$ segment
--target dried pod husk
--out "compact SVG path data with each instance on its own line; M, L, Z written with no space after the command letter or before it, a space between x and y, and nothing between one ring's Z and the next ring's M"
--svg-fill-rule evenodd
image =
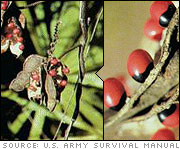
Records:
M36 55L30 55L25 61L23 67L23 71L19 72L16 78L12 81L9 87L11 89L17 92L24 90L24 89L30 81L30 76L33 71L40 69L43 63L43 62L45 59L44 57Z
M9 47L10 41L7 39L2 35L1 36L1 54L5 53L8 49Z
M37 68L41 67L43 63L46 59L47 58L38 55L32 54L34 55L31 55L27 58L26 59L23 66L23 70L29 73L30 73L34 72Z
M17 56L17 59L21 54L22 56L23 51L19 49L19 46L23 43L18 42L16 43L12 43L11 41L10 48L11 53Z
M22 28L26 28L25 27L26 20L25 17L23 13L20 14L18 19L20 23Z
M47 108L52 112L55 108L57 103L56 98L56 90L54 82L52 77L48 74L46 76L45 84L45 88L47 96Z
M12 81L9 87L9 89L11 89L17 92L23 91L24 89L29 83L30 74L24 71L22 71L18 73L16 78Z

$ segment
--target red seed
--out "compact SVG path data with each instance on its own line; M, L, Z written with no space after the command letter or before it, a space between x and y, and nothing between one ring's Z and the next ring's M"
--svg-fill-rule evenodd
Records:
M8 38L8 39L13 37L13 35L11 34L6 34L6 38Z
M51 64L53 65L57 65L58 61L59 63L58 59L54 58L53 57L50 61Z
M20 50L24 50L24 48L25 48L23 44L22 43L19 47Z
M151 16L155 21L158 24L164 27L167 27L176 9L172 2L170 1L157 1L153 2L150 8L150 12Z
M138 49L134 51L129 55L127 62L127 67L129 75L135 79L137 81L141 83L143 83L148 76L150 72L153 68L153 61L151 57L148 52L145 52L147 51L140 49Z
M20 32L20 30L16 28L16 29L13 30L14 35L15 34L19 34Z
M112 108L116 110L120 110L125 103L126 97L126 93L124 87L121 82L114 78L109 78L104 81L104 103L107 108Z
M60 83L60 86L65 87L67 85L67 81L66 80L62 80Z
M170 108L165 110L160 113L158 113L158 117L162 124L167 127L173 127L171 128L178 127L179 125L179 104L175 105L174 103Z
M122 83L125 89L127 96L131 96L131 89L129 85L126 77L122 75L119 76L115 78Z
M162 36L163 28L156 24L152 18L151 18L149 19L148 19L144 26L144 33L146 36L147 37L152 40L159 41L161 40Z
M14 23L12 22L8 24L8 28L12 28L11 29L14 27Z
M163 129L159 129L151 138L151 140L175 140L175 136L173 132L170 130L166 128L161 128Z
M23 37L19 37L18 36L17 41L22 43L23 39Z
M1 8L2 10L6 10L7 5L3 3L2 5L1 3Z
M57 74L57 73L56 69L53 69L49 71L49 75L53 77L58 75Z
M40 77L37 73L33 73L35 74L32 74L32 79L38 81L40 81Z
M7 2L9 1L0 1L3 3L7 5Z
M64 74L68 74L70 72L68 67L64 68L62 69L64 70L62 70Z

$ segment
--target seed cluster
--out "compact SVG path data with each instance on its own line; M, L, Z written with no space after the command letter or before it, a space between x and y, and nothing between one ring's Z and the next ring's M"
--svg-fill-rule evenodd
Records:
M35 70L31 72L30 78L30 82L28 88L28 96L30 100L35 100L33 101L39 102L40 105L43 100L45 94L47 94L49 103L48 102L48 107L50 110L51 111L53 110L56 104L56 100L60 100L60 97L61 93L64 89L67 84L67 76L66 76L69 72L69 68L61 63L61 61L54 57L52 58L51 58L41 65L42 66L35 69ZM53 106L51 106L52 98L53 96L53 102L54 102Z
M67 83L67 79L66 75L69 73L69 68L65 66L56 58L51 58L49 68L48 67L49 71L48 72L50 76L52 76L55 82L56 82L56 86L61 87L65 87Z
M20 28L21 27L18 27L13 19L10 19L8 24L7 25L5 29L6 38L9 40L11 40L14 44L19 43L19 48L20 50L24 50L25 47L24 46L23 41L22 32Z
M164 27L167 27L172 17L175 12L176 9L174 5L171 1L156 1L151 5L150 10L150 16L151 16L147 21L144 26L144 33L146 36L147 37L152 40L159 41L162 39L162 33L164 29Z
M11 53L17 56L18 57L22 54L24 49L25 49L24 42L24 40L22 36L22 31L21 29L25 27L25 18L23 14L21 13L17 19L17 16L13 16L10 12L9 14L9 9L10 9L13 7L9 8L12 2L13 1L1 1L1 25L2 29L1 36L1 54L5 53L9 48L11 52ZM5 16L4 18L5 14L7 14L6 17Z
M59 90L59 88L63 89L67 84L67 78L66 76L69 72L69 68L65 66L56 58L51 58L51 59L48 64L48 74L53 78L56 88L58 88ZM32 80L36 82L36 85L40 84L41 78L41 73L39 71L36 71L32 72L31 76ZM34 87L30 86L30 90L32 88L34 91Z

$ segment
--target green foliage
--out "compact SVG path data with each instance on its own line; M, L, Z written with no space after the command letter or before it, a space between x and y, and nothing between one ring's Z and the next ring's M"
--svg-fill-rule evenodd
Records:
M12 101L23 108L18 114L15 119L7 124L10 131L15 137L16 139L20 139L16 135L22 133L21 129L25 126L27 121L31 123L29 132L27 128L28 140L51 139L50 135L54 135L58 125L59 121L63 120L64 123L69 124L75 107L74 87L78 77L79 69L78 48L63 57L62 62L69 67L70 73L68 76L68 84L62 94L60 102L52 113L47 110L46 107L41 106L34 102L21 97L16 93L8 90L1 91L1 98ZM88 50L86 61L86 74L83 83L83 88L82 97L80 103L80 113L76 121L73 126L73 131L68 138L71 140L103 140L103 118L102 114L103 110L103 83L95 74L103 64L103 45L95 42L98 39L103 39L103 17L101 14L100 20L96 19L100 16L100 9L91 21L98 22L96 27L92 22L90 25L89 36L93 36L93 30L96 29L96 31L92 41L89 41ZM81 39L81 34L79 22L79 1L71 2L62 2L57 1L53 2L43 3L34 7L32 12L29 9L22 10L26 18L28 32L29 32L31 39L37 53L41 55L45 55L53 36L55 26L59 18L60 18L61 23L58 28L59 38L55 47L54 56L59 57L67 50L75 45L78 45ZM26 6L26 1L16 1L17 6ZM48 123L49 131L47 135L45 130L47 126L45 126L47 120L52 123ZM95 2L90 2L89 6L90 11ZM36 19L35 21L32 15L34 11L36 15ZM49 6L49 15L45 14ZM64 117L63 112L67 109L66 115ZM31 47L28 47L24 50L31 50ZM68 109L67 108L72 97L72 100ZM57 139L64 139L60 135ZM39 20L38 24L34 22ZM47 18L47 16L51 16L51 18ZM50 22L49 26L46 22ZM1 84L1 89L4 88Z

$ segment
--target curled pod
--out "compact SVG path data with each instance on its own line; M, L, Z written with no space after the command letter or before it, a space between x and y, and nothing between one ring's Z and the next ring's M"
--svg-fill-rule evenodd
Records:
M30 74L24 71L22 71L18 73L16 78L15 79L11 81L9 88L10 89L11 89L17 92L23 91L25 88L27 84L28 86L28 84L30 80Z

